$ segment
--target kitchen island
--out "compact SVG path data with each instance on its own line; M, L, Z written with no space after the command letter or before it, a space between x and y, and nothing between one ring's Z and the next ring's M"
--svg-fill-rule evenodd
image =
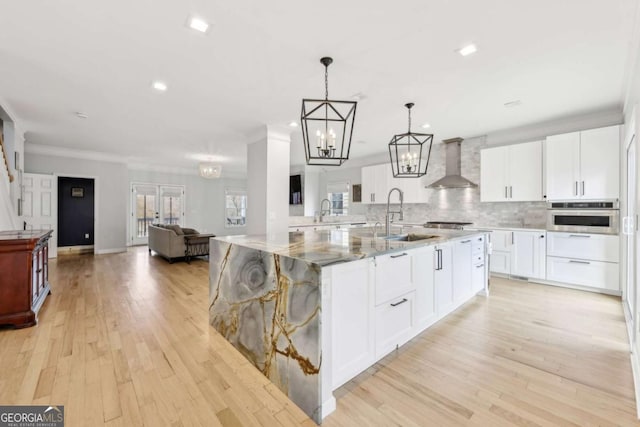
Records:
M370 229L296 232L270 236L230 236L210 239L210 324L294 402L318 423L335 408L334 390L479 293L487 295L486 235L481 231L424 230L414 234L386 238L374 237Z

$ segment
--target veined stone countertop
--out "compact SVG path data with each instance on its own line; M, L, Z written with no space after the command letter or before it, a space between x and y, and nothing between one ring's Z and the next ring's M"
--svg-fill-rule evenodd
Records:
M512 226L506 225L500 225L496 226L490 225L477 225L473 225L469 227L469 229L496 230L513 230L536 231L545 232L547 231L544 226L522 225L516 225Z
M262 235L242 235L217 237L212 239L249 248L263 251L287 257L301 260L321 266L325 266L367 258L419 247L438 244L448 241L461 239L470 236L479 234L479 231L462 231L458 230L426 229L411 234L438 236L433 238L409 242L403 241L386 240L380 237L373 238L371 228L356 228L356 229L289 232L270 236Z

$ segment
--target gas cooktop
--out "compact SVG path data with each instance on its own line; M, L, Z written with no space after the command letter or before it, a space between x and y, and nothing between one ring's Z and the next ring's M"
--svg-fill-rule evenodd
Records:
M458 229L460 230L467 226L474 224L470 222L461 222L439 221L429 221L422 225L426 228L430 228L453 229Z

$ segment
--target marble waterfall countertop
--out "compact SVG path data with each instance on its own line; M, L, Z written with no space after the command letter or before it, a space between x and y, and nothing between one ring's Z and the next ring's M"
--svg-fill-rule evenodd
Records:
M387 240L381 237L374 238L372 228L365 227L352 229L290 232L272 235L241 235L217 237L213 239L232 244L263 251L300 260L322 266L328 266L336 263L347 262L423 246L439 244L451 240L455 240L478 234L481 231L462 230L425 229L410 234L434 236L428 239L408 241Z

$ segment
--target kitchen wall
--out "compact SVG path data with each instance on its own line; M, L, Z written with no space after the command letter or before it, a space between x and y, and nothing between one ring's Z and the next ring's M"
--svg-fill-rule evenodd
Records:
M405 221L422 222L429 220L456 221L469 221L482 226L527 226L544 228L546 220L545 202L480 202L480 188L474 189L424 189L424 203L406 205L405 214ZM492 132L487 135L465 139L462 143L462 175L480 185L480 150L486 147L541 140L550 135L620 124L623 120L622 111L616 107L600 111L568 116L563 118L522 127ZM335 170L326 170L321 174L320 185L320 193L325 195L327 182L345 180L352 184L361 183L361 167L388 162L388 155L384 153L379 155L347 162L351 167L342 167ZM444 176L445 155L443 143L439 140L434 143L427 175L421 179L423 187ZM360 203L352 205L352 213L357 214L365 214L370 221L384 221L386 205L365 205Z
M480 187L477 188L447 189L424 189L424 203L416 204L406 204L404 211L404 220L408 222L445 221L457 221L472 222L476 225L485 226L523 226L544 227L545 220L546 206L544 202L514 202L480 203ZM486 137L478 137L463 141L461 146L462 174L476 184L480 184L480 150L488 145ZM433 144L431 158L427 175L421 179L423 187L444 176L445 155L444 144L440 142ZM384 221L386 205L368 205L366 213L369 220Z

